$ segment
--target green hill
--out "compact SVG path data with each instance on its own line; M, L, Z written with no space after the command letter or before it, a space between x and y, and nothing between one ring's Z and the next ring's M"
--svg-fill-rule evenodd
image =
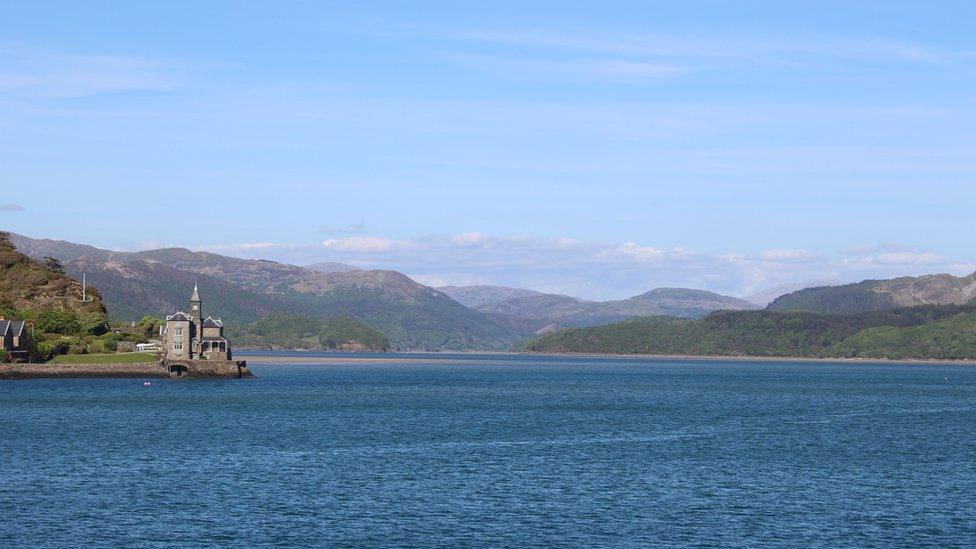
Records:
M871 330L886 327L901 329L924 327L962 315L972 314L976 307L948 305L912 307L848 315L825 315L802 312L745 311L719 311L697 320L678 319L666 317L641 318L598 327L566 330L547 335L524 344L524 350L538 352L558 352L748 356L851 356L852 335L860 337L856 356L880 358L888 357L887 343ZM917 337L944 332L919 330Z
M17 250L11 241L9 233L0 232L0 306L7 309L22 310L27 309L37 312L51 309L72 311L80 313L91 313L104 314L106 310L100 293L91 287L84 296L82 286L78 281L65 274L58 262L36 260Z
M905 328L890 326L883 326L864 330L827 349L823 356L836 357L862 357L900 359L976 359L976 313L961 314L927 324Z
M279 313L269 316L240 328L231 328L227 331L239 347L278 349L333 350L377 351L386 351L391 347L387 337L381 332L355 319L349 318L336 318L324 320L315 320L296 315Z
M0 317L27 320L32 336L27 350L31 360L47 360L57 355L71 352L80 353L105 350L116 343L116 336L109 331L108 316L100 293L94 288L83 289L82 284L65 273L59 261L49 258L40 262L22 253L15 248L8 233L0 232ZM7 359L5 353L0 353L0 359Z

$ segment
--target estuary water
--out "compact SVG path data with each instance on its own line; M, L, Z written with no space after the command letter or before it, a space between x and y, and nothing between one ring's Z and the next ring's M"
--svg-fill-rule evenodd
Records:
M393 363L252 364L256 379L215 381L121 380L37 380L0 383L0 541L2 547L89 546L635 546L702 545L939 546L976 544L976 366L444 355L392 357Z

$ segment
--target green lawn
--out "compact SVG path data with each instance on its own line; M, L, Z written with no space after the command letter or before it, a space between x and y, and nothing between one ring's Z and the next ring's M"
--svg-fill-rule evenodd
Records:
M156 362L158 359L154 353L136 352L128 353L94 354L59 355L47 363L52 364L122 364L131 363Z

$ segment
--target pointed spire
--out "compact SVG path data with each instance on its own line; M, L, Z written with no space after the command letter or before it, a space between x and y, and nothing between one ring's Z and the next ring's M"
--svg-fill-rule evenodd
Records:
M192 295L190 299L192 301L201 301L197 285L195 283Z

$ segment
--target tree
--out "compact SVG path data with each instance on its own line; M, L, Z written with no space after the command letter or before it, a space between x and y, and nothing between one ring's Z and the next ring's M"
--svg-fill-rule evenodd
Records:
M60 260L54 257L48 256L43 257L43 263L46 268L51 271L60 274L64 274L64 269L63 265Z

